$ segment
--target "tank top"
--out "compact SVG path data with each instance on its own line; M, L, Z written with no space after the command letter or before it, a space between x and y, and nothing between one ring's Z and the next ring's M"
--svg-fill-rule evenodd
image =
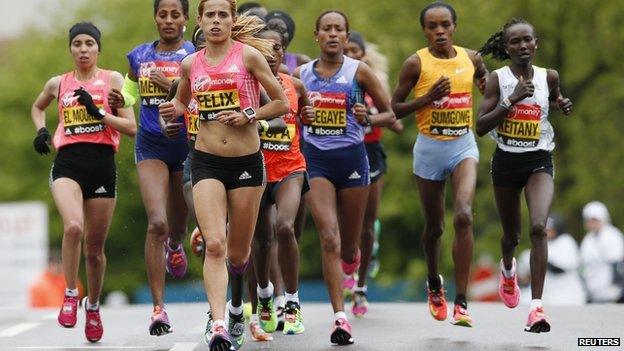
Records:
M86 82L76 81L74 71L63 74L59 85L58 102L58 110L59 122L53 138L53 145L58 150L64 146L77 143L89 143L111 145L116 152L119 147L120 135L118 131L87 113L86 108L77 101L78 97L74 96L74 89L84 88L91 96L96 106L103 109L108 113L112 113L108 103L108 94L110 86L111 71L99 69L94 77Z
M287 127L283 132L264 132L260 134L261 144L261 148L264 156L267 173L268 182L278 182L294 172L305 171L306 167L305 159L300 150L299 141L299 134L297 121L298 103L298 98L296 89L290 76L285 74L279 73L279 77L285 94L289 101L290 106L287 114L283 116L284 121Z
M210 66L205 57L205 48L198 52L193 60L190 73L190 80L192 95L198 104L198 113L200 121L213 121L218 112L228 110L240 111L248 107L258 108L260 99L259 84L256 78L246 70L243 60L243 44L235 40L226 56L217 66Z
M506 117L490 134L496 141L500 150L518 153L541 150L551 151L555 148L554 137L554 131L548 119L549 105L549 89L547 79L547 70L533 65L533 83L535 88L533 96L524 99L513 106ZM500 101L512 94L518 81L509 67L506 66L495 71L499 79Z
M381 127L375 127L367 126L365 130L364 142L368 144L376 143L380 142L383 133ZM365 94L365 100L369 115L370 114L375 114L380 113L375 106L373 101L369 94Z
M175 51L156 51L156 46L158 42L142 44L138 46L126 55L132 71L138 80L140 100L140 129L154 136L167 139L162 133L160 127L158 119L158 105L166 101L168 92L153 83L148 79L152 68L162 72L164 76L172 81L181 77L181 61L188 55L194 53L195 49L191 42L185 41L179 49ZM185 132L180 135L182 140Z
M342 66L332 77L324 78L318 75L315 70L318 59L305 64L301 66L301 79L308 92L308 97L314 108L315 118L311 125L304 128L304 135L305 141L310 143L319 149L326 150L342 148L363 142L364 127L357 122L352 112L352 108L355 103L364 103L363 93L355 78L360 61L343 56L344 60Z
M421 70L419 78L414 88L414 97L420 97L426 95L435 82L439 80L442 75L450 78L451 93L444 97L416 111L417 125L420 133L441 141L453 140L468 133L473 124L472 111L472 89L474 73L474 65L464 48L457 46L453 46L456 52L456 57L449 59L442 59L434 57L427 47L416 51L421 63Z

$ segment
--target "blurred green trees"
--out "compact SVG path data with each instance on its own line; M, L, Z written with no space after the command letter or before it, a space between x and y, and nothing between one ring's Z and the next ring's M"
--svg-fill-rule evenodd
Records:
M458 16L455 44L477 49L511 17L524 17L535 26L539 40L536 64L559 70L563 92L573 100L575 111L569 118L552 112L552 119L556 132L556 192L553 210L563 214L573 235L579 240L583 232L579 211L587 201L598 199L608 204L615 225L622 224L624 212L619 200L624 198L624 177L619 173L623 163L622 140L624 101L624 66L619 62L624 50L624 3L616 1L599 1L571 2L563 0L487 1L450 1L456 8ZM32 141L35 131L30 119L30 106L48 78L72 69L72 62L68 52L67 32L71 24L86 20L94 22L103 33L99 66L125 73L127 69L126 53L138 44L157 39L151 0L108 0L69 6L69 1L62 2L63 11L48 11L55 24L43 29L29 28L19 37L4 44L0 51L0 115L2 120L0 162L0 201L42 200L49 204L51 243L60 245L62 227L48 188L48 175L53 155L41 157L32 150ZM405 58L427 44L422 36L418 17L421 9L429 1L411 0L374 1L370 0L325 0L311 1L265 0L268 9L281 9L291 13L297 24L296 35L290 49L316 58L318 50L313 39L314 23L318 14L327 9L340 9L349 16L351 28L360 31L368 41L377 43L389 59L391 85L396 84L398 72ZM381 252L382 263L381 280L386 283L396 279L421 280L425 271L420 244L420 234L423 224L418 196L411 171L411 151L416 132L412 118L406 118L406 131L400 136L387 132L383 140L389 157L389 169L380 215L382 221ZM146 281L143 259L143 245L146 226L145 215L138 188L133 152L134 141L124 136L117 158L119 175L117 208L107 243L108 268L104 291L120 289L130 292ZM494 205L489 174L489 160L495 143L486 137L478 140L481 153L477 191L474 205L475 223L475 258L484 253L499 257L500 226ZM321 277L318 240L311 219L302 240L302 279ZM448 276L452 268L450 245L453 236L452 212L448 212L441 265ZM58 122L54 103L48 110L47 125L53 130ZM202 277L199 261L192 259L190 280ZM188 28L194 27L197 1L191 0L191 17ZM487 61L490 71L500 67L502 63ZM528 243L525 226L521 246L526 247ZM452 209L451 196L447 208ZM481 100L477 92L476 105Z

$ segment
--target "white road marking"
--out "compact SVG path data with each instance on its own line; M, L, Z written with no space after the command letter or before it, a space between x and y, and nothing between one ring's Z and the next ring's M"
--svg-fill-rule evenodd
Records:
M30 322L32 323L20 323L11 327L0 332L0 337L12 337L29 330L36 327L40 325L42 323L34 323Z
M168 351L191 351L195 349L197 347L198 343L196 342L179 342L181 343L176 343L173 348L172 348Z

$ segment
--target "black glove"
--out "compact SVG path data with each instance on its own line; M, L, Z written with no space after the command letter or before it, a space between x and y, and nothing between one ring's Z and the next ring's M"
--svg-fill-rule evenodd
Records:
M105 115L101 113L99 108L95 104L91 96L87 91L82 88L74 90L74 94L79 98L76 100L86 108L88 114L99 120L103 119Z
M33 144L35 151L41 155L48 154L50 151L49 145L51 140L51 136L47 128L43 127L38 130L37 135L33 140Z

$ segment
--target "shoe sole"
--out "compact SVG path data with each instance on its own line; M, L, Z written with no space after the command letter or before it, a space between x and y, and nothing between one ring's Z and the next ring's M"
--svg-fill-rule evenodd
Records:
M173 332L173 330L171 326L163 322L155 322L155 323L151 325L149 331L150 331L150 335L155 336L162 336Z
M286 335L297 335L302 334L305 330L305 329L302 325L301 329L297 330L292 329L294 330L283 331L283 334Z
M453 321L451 321L451 324L457 326L468 327L472 327L472 323L468 321L459 319L461 320Z
M225 351L234 350L232 343L227 340L226 339L219 336L217 336L213 342L211 346L209 342L208 341L209 349L211 351Z
M354 343L354 340L352 336L346 331L340 328L331 333L330 340L332 344L341 345L349 345Z
M71 324L64 324L59 321L59 325L62 327L67 328L74 328L76 324L77 323Z
M527 332L536 333L545 333L550 331L550 324L545 320L540 320L532 325L531 327L527 326L523 329Z
M101 340L102 336L99 336L96 340L96 338L91 339L87 337L86 338L89 342L94 343L99 342Z

